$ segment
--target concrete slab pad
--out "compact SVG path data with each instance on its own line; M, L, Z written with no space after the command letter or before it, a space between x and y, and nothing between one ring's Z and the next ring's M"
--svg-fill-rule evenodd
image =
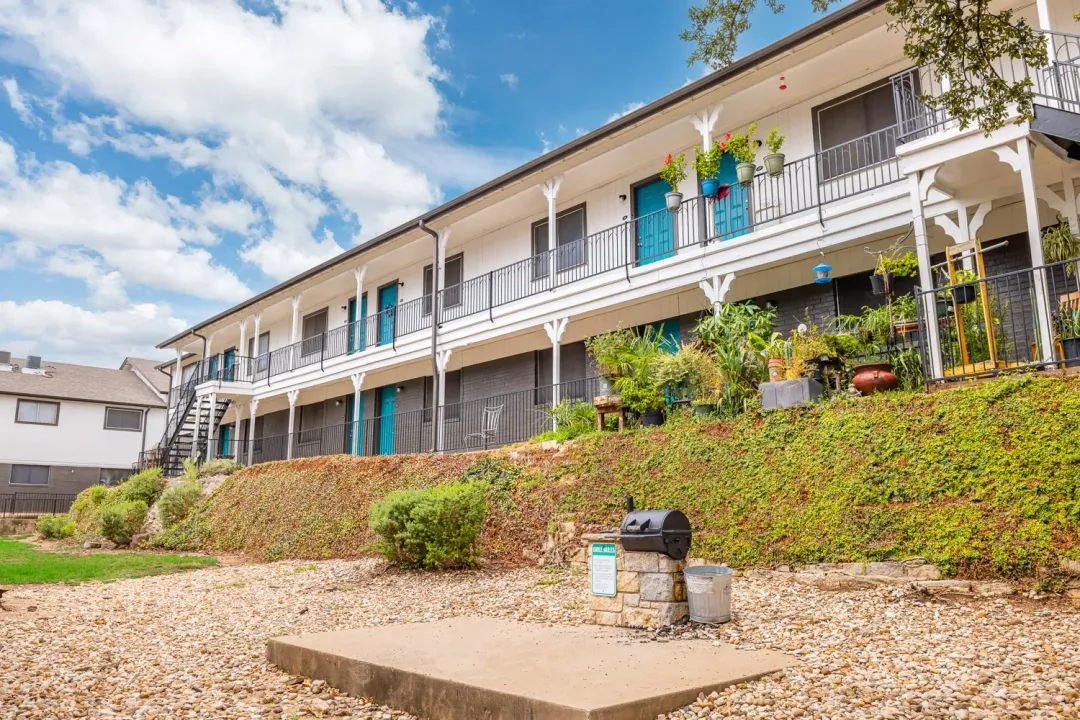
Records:
M700 692L708 693L728 685L757 678L797 663L792 657L773 651L745 651L703 640L640 642L640 635L627 630L594 626L567 627L526 624L491 618L462 617L435 622L405 624L271 639L267 648L267 659L286 672L326 681L329 685L355 696L370 696L380 703L433 720L648 720L694 701Z

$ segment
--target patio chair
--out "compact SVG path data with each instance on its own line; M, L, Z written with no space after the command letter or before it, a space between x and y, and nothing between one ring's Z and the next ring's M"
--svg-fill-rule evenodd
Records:
M483 411L481 427L480 432L470 433L464 436L464 442L466 447L471 447L472 438L477 438L483 449L487 449L488 442L495 439L499 429L501 416L504 406L504 404L492 407L485 407Z

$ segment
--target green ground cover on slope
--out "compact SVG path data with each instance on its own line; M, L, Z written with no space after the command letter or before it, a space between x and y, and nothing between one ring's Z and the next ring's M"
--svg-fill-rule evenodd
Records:
M692 553L738 566L833 561L855 561L924 556L950 572L963 575L1025 577L1064 558L1080 559L1080 380L1014 378L928 395L892 394L830 402L809 409L746 415L730 422L679 420L660 429L587 437L554 451L531 446L472 455L357 458L341 456L262 465L237 473L167 539L167 545L242 552L268 558L321 558L365 553L373 541L366 514L371 502L394 490L462 480L482 481L489 487L489 511L482 534L482 552L489 561L526 562L526 551L539 549L553 521L572 518L590 528L612 527L622 519L623 496L631 494L639 507L673 507L686 511L696 530Z
M217 564L213 558L189 555L159 555L128 553L105 553L85 554L70 550L55 552L42 550L30 544L0 537L0 586L20 584L56 583L76 583L94 580L104 581L158 575Z

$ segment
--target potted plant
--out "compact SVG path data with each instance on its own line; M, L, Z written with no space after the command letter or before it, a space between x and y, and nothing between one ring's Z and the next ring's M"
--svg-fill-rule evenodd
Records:
M757 122L750 124L746 134L732 133L726 143L726 150L736 159L736 174L739 183L745 185L752 183L756 169L755 163L757 148L753 136L757 128Z
M1072 232L1067 222L1061 220L1059 215L1059 224L1047 229L1042 236L1044 259L1047 264L1053 264L1070 260L1080 257L1080 240ZM1066 273L1071 277L1075 272L1075 263L1069 263L1066 267Z
M696 154L694 164L695 170L701 183L702 194L707 197L716 197L719 187L719 182L716 177L724 150L718 143L708 151L703 153L700 146L695 147Z
M891 257L884 253L880 255L875 272L871 276L872 292L876 295L885 295L892 292L892 279L898 277L915 277L918 272L918 262L917 255L913 252L909 251L898 257Z
M775 177L782 175L785 162L785 156L780 151L786 137L780 134L778 127L772 127L765 141L765 145L770 152L763 159L766 171L770 176Z
M1058 315L1058 321L1063 359L1066 367L1080 367L1080 309L1071 307L1069 303L1062 302L1059 308Z
M960 269L955 272L955 279L951 284L955 286L951 291L953 300L956 305L964 305L975 301L977 294L977 289L976 282L978 278L974 271L966 269Z
M643 379L636 377L627 377L616 380L616 388L621 396L624 407L640 415L642 427L658 426L663 424L666 399L665 393L654 385L649 379Z
M675 354L662 354L657 359L654 374L654 382L658 389L669 395L681 390L688 396L696 414L712 414L716 409L722 384L720 379L715 355L708 350L702 342L698 341L691 344L682 345Z
M683 195L679 190L679 185L687 176L685 166L685 152L675 156L669 153L666 157L665 162L660 172L661 179L668 183L672 190L665 195L668 209L672 211L678 210L682 202Z
M789 344L779 333L775 333L764 349L764 353L768 358L767 362L769 382L778 382L783 380L785 375L786 357L789 351Z
M623 374L625 368L624 364L627 351L636 335L631 329L618 328L613 331L589 338L585 341L587 349L596 363L599 375L599 382L598 393L602 396L614 394L614 381Z

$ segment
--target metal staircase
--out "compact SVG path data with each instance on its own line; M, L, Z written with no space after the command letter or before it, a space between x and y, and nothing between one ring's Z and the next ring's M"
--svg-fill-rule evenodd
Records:
M212 408L209 403L197 403L196 386L207 379L207 368L213 373L213 366L200 362L190 378L170 391L166 429L156 450L150 452L149 457L140 459L140 466L154 465L162 467L166 476L175 476L183 473L183 461L196 455L203 460L209 457L209 440L212 428L217 427L230 404L229 400L218 400Z

